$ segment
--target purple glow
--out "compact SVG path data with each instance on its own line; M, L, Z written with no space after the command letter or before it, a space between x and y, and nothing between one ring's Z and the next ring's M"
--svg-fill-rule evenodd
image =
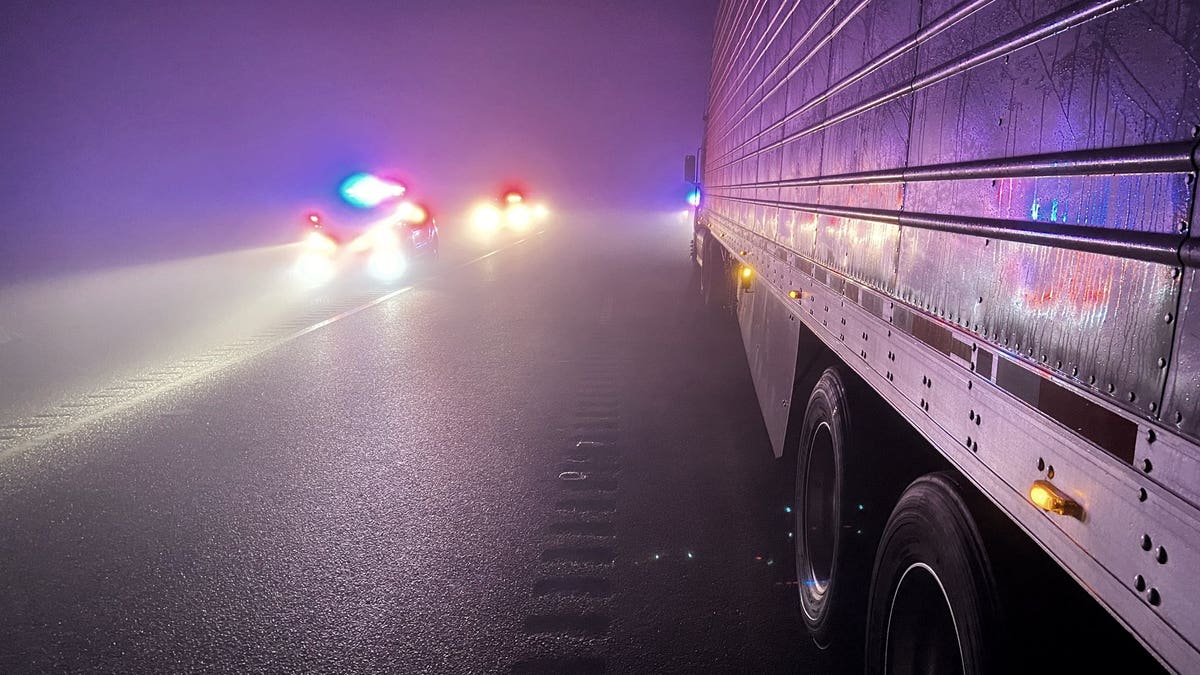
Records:
M363 214L338 196L340 181L357 171L402 178L408 193L440 214L466 213L475 201L515 182L563 213L592 209L675 209L678 205L678 163L701 140L716 2L709 0L616 1L607 3L460 0L394 3L286 1L203 3L114 2L0 3L0 88L7 94L0 118L7 142L0 158L0 216L6 224L0 243L0 277L11 280L77 269L123 265L294 240L296 221L313 210L337 227Z

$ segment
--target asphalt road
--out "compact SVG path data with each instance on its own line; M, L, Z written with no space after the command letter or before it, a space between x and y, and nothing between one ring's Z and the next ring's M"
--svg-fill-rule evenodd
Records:
M512 237L496 242L487 258L467 246L456 248L394 289L357 288L266 335L268 342L242 343L119 389L0 448L0 668L4 672L301 672L837 672L837 667L804 636L792 595L786 521L773 491L773 463L735 324L714 320L700 308L687 250L689 229L674 216L599 216L562 219L519 243Z

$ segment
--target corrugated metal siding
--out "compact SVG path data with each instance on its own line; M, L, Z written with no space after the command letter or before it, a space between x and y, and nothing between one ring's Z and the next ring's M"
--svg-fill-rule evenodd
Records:
M1200 121L1200 5L1180 0L1054 2L970 0L731 0L720 7L707 126L704 210L724 216L794 251L936 316L958 323L1003 349L1150 417L1181 407L1163 399L1172 351L1182 275L1177 254L1192 207L1194 128ZM1197 417L1193 400L1184 416Z

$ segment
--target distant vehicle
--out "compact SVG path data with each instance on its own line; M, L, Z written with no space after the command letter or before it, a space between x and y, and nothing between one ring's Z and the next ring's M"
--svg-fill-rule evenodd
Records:
M410 263L417 260L437 260L440 252L440 239L437 223L427 206L405 201L380 213L372 214L378 217L366 224L332 224L321 214L312 211L305 216L304 252L301 267L306 276L322 277L331 274L334 264L348 260L353 265L365 258L365 269L371 276L384 281L396 280L405 273Z
M503 229L522 231L530 227L535 221L543 219L548 215L548 208L543 204L531 205L522 191L511 189L502 193L498 200L481 203L472 212L471 221L476 230L486 233L493 232Z

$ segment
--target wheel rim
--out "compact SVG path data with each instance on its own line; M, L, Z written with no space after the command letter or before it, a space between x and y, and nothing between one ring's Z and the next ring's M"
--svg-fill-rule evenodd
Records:
M915 674L934 675L965 673L965 666L956 621L943 585L935 572L925 563L914 563L906 569L894 591L887 624L884 672L900 675Z
M808 595L814 603L819 603L827 590L833 569L838 529L837 496L837 468L831 429L827 423L823 422L816 427L808 452L803 500L804 528L803 532L806 564L804 583Z

